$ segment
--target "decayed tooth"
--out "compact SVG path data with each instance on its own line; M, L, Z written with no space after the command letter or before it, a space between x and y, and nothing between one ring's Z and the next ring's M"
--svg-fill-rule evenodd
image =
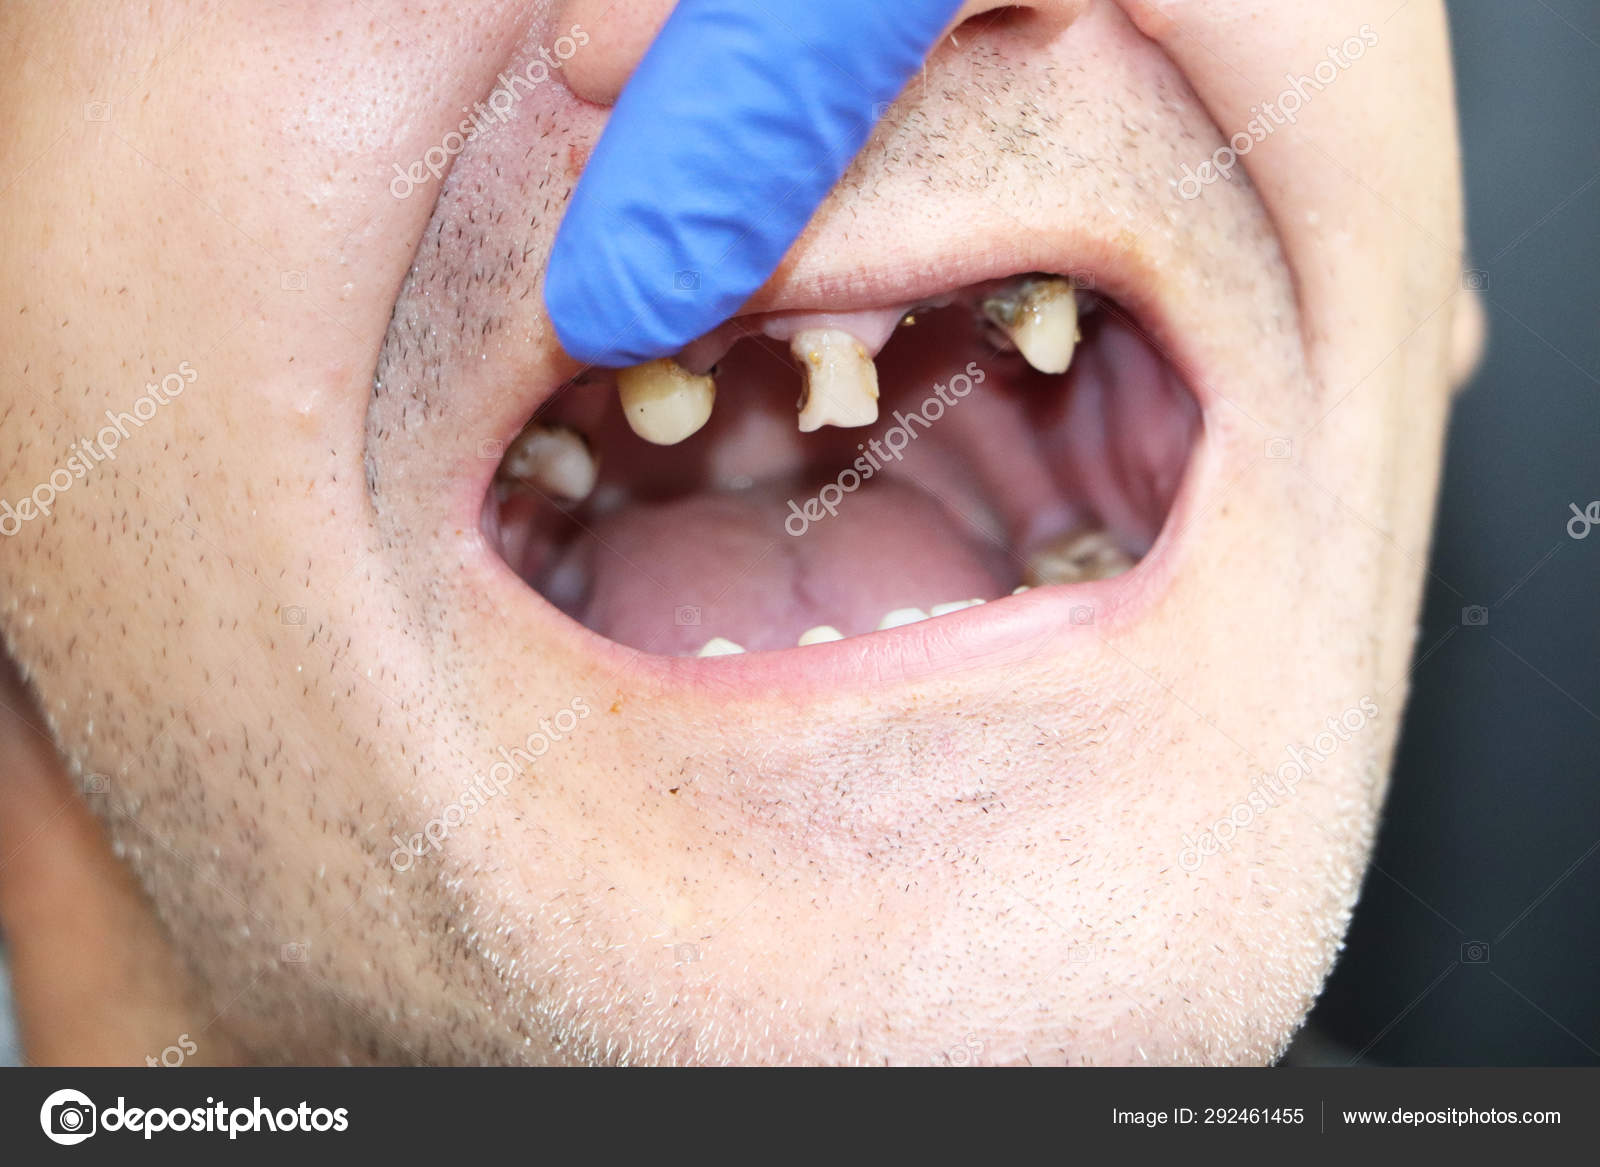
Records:
M564 427L533 426L524 430L513 443L501 467L501 477L529 485L553 497L574 502L587 498L595 488L598 465L583 437L575 431Z
M1130 570L1135 561L1102 530L1081 530L1061 537L1035 550L1030 556L1024 578L1029 585L1040 586L1109 578Z
M697 656L702 658L740 654L746 651L741 645L721 637L713 637L698 651Z
M985 315L1005 333L1032 367L1042 373L1057 374L1065 372L1069 366L1079 337L1075 289L1066 279L1052 278L1025 281L1001 295L987 299L982 304Z
M715 395L715 380L711 375L695 376L668 357L617 371L617 384L622 408L629 425L640 438L658 445L675 445L698 431L711 416Z
M878 384L876 367L866 347L848 332L836 329L812 329L798 332L791 341L791 351L802 368L805 383L799 403L799 431L812 432L826 425L857 427L875 424L878 414Z
M929 619L929 614L921 609L912 607L893 610L887 613L877 625L879 631L892 629Z
M798 646L806 646L837 641L844 639L843 634L835 627L828 625L820 625L803 632L798 639Z
M929 609L930 616L937 617L949 614L975 606L982 605L986 601L977 598L967 600L938 604Z

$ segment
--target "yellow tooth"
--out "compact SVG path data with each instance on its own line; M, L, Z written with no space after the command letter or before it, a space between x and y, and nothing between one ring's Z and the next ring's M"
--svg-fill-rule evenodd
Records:
M863 344L849 333L834 329L811 329L798 332L791 341L791 351L801 365L805 383L799 403L799 431L812 432L824 426L855 427L870 425L877 420L879 390L875 364Z
M1030 586L1041 586L1104 579L1119 575L1134 566L1134 560L1102 530L1078 530L1045 544L1030 554L1024 580Z
M987 317L1008 336L1031 366L1042 373L1053 374L1064 373L1070 365L1079 336L1076 292L1068 280L1052 278L1026 281L1013 290L983 302L983 309Z
M524 430L513 443L505 458L500 471L503 478L530 486L550 496L567 501L580 501L588 497L595 487L598 465L583 437L575 431L564 427L547 427L533 426Z
M877 626L878 631L888 630L901 627L928 619L930 614L918 608L903 608L890 611L882 618Z
M617 371L617 384L622 408L629 425L640 438L658 445L675 445L698 431L710 419L715 396L715 379L709 375L695 376L668 357Z

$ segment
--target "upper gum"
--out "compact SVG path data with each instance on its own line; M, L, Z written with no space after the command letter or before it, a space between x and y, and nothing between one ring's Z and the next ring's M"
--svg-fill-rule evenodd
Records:
M911 308L910 304L896 307L849 312L775 313L757 319L760 334L787 344L800 332L822 329L845 331L861 343L875 358Z
M835 329L849 333L862 343L872 357L876 357L912 306L913 305L845 312L782 311L732 319L686 346L677 356L677 362L696 374L705 372L718 362L740 338L763 335L787 345L798 332L816 329Z

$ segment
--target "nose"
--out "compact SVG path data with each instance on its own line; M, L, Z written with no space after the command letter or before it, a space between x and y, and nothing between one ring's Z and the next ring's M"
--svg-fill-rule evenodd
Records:
M611 106L675 6L674 0L558 0L550 28L566 33L570 26L579 26L589 42L563 69L566 83L579 98L601 105ZM979 35L1001 17L1023 35L1045 38L1056 35L1080 15L1091 0L1029 0L1007 3L1002 0L966 0L952 20L948 31L957 33L953 51L962 51L976 38L963 35L964 26L971 25L971 33ZM784 36L782 27L774 27L773 36ZM892 2L896 0L859 0L863 3ZM715 85L715 78L706 78L706 84ZM952 51L949 41L944 42L947 51Z

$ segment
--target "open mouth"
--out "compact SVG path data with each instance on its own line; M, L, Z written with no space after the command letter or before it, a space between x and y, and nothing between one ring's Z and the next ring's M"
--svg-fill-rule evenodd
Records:
M1033 589L1065 588L1135 571L1166 523L1200 430L1200 410L1183 379L1124 308L1066 276L1031 273L960 288L916 303L834 314L782 312L736 318L669 359L630 369L585 371L545 401L508 447L484 503L484 533L510 566L558 610L608 639L655 655L707 656L801 648L939 619Z

